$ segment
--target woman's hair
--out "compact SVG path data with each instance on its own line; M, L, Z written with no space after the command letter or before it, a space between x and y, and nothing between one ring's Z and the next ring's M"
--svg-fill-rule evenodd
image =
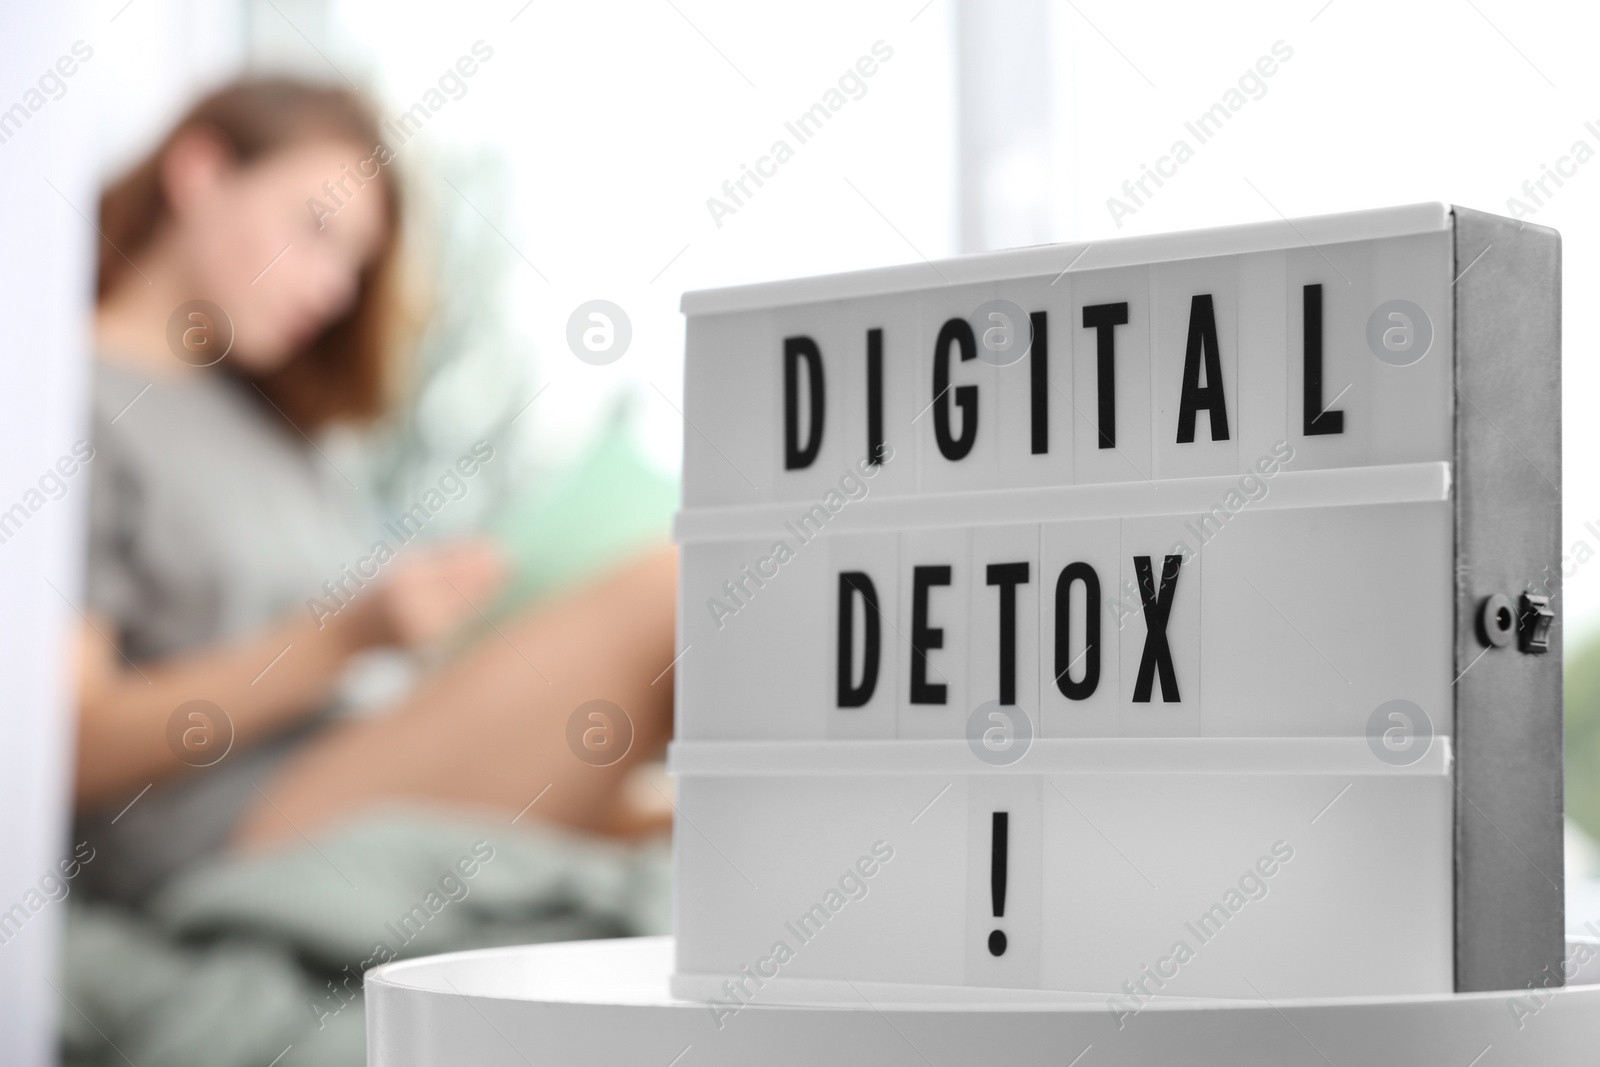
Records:
M237 81L201 98L151 154L105 190L100 201L100 228L103 238L97 273L97 296L102 299L133 270L124 255L134 256L151 242L171 216L161 180L161 162L179 137L200 131L219 138L240 165L320 137L378 148L380 135L377 119L366 100L351 90L278 77ZM386 225L379 249L363 272L352 308L279 369L253 381L300 430L308 432L339 419L366 420L379 415L389 397L389 351L398 317L398 256L401 210L396 182L384 167Z

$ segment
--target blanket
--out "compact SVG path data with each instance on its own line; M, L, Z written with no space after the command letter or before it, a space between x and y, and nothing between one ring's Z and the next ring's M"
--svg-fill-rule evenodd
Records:
M506 944L664 933L670 929L670 848L664 840L633 846L581 837L520 820L516 825L397 808L351 821L318 838L257 854L220 856L177 874L138 910L69 898L62 976L64 1058L69 1067L135 1063L143 1067L359 1067L365 1060L360 976L367 969L393 959Z

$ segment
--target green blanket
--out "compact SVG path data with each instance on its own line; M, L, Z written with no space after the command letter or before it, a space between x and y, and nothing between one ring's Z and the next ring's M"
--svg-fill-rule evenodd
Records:
M317 840L246 857L220 857L178 875L138 912L69 898L62 980L65 1058L72 1067L130 1063L171 1067L357 1067L365 1063L360 974L390 959L494 945L661 933L670 930L669 847L665 841L628 847L567 834L524 821L515 825L393 809L351 822Z

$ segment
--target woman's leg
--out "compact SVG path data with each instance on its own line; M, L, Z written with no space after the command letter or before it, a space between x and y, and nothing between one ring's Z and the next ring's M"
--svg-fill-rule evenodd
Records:
M666 548L493 630L475 647L430 678L390 716L338 724L308 743L269 781L235 833L234 843L247 846L294 838L380 801L418 801L479 808L512 818L538 796L526 817L602 832L622 831L628 821L619 786L638 763L659 753L672 731L672 673L665 668L674 660L676 552ZM579 706L598 699L620 707L632 725L633 743L624 757L606 766L592 754L584 760L568 744L568 720ZM594 729L605 730L604 720L591 720Z

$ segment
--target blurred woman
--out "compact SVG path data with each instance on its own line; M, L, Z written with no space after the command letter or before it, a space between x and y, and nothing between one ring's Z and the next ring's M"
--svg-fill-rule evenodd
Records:
M93 880L104 893L134 900L183 864L215 851L309 838L329 822L381 803L404 800L514 816L539 796L527 816L599 833L628 834L642 825L620 786L637 762L658 753L670 733L675 559L668 549L634 560L608 577L485 631L485 638L426 677L386 715L342 716L338 683L355 655L378 646L420 649L483 617L506 575L502 558L486 541L406 545L384 560L371 559L378 531L364 502L314 442L332 423L373 420L391 396L401 321L395 301L401 192L369 107L349 91L267 79L224 88L199 103L149 157L106 191L101 202L90 529L76 775L80 821L98 834ZM576 758L565 737L573 709L598 698L624 709L634 734L626 756L604 767ZM187 734L195 729L220 752L194 759ZM361 560L362 583L344 581Z

